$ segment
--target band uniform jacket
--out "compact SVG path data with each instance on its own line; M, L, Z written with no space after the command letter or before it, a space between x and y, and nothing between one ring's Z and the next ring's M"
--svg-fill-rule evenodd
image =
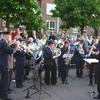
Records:
M15 65L24 65L25 67L26 63L26 53L23 49L22 51L18 50L14 55L15 59Z
M43 53L44 61L44 65L48 65L52 66L55 65L55 62L52 58L52 53L49 47L45 47Z
M9 55L13 53L15 50L16 52L16 45L13 45L13 47L11 47L8 45L6 40L5 39L1 39L3 40L0 40L0 68L8 68L9 66L8 67L9 63L8 65L9 59Z

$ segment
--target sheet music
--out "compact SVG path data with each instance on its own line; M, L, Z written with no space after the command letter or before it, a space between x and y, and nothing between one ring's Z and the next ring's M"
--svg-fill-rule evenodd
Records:
M93 58L91 59L82 59L84 60L90 64L95 63L99 63L99 60Z
M72 58L73 56L73 54L65 54L61 57L64 58L68 58L66 57Z

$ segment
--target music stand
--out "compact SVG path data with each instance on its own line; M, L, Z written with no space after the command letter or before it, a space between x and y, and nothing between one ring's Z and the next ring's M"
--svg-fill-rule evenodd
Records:
M41 92L42 92L50 96L51 98L51 95L46 92L47 91L42 90L42 86L44 86L45 88L46 90L46 88L43 83L42 84L42 80L41 76L42 70L40 73L39 80L36 84L35 82L34 84L23 91L24 93L27 89L27 93L26 98L31 98L29 97L37 93L39 93L41 96ZM33 88L34 87L37 91L36 92L29 94L29 89ZM36 72L40 69L39 68L43 67L42 62L43 61L40 61L38 69L33 73L38 73ZM39 89L35 86L39 83Z
M69 58L70 59L66 69L66 78L64 82L65 85L67 81L71 83L73 85L69 80L68 77L70 77L74 80L76 79L74 78L70 75L68 73L69 71L71 58L72 58L74 54L64 54L62 58L66 58L65 59Z
M98 64L99 62L100 61L94 58L86 58L88 59L83 59L84 61L90 64ZM95 94L94 87L96 85L93 85L93 91L91 92L87 92L90 93L89 96L93 96Z

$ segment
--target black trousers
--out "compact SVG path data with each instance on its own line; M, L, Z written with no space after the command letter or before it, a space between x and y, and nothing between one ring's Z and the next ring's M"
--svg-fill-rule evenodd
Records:
M16 65L16 85L17 87L22 86L23 86L23 81L24 69L24 65Z
M76 74L78 77L83 75L83 66L84 62L82 61L76 61Z
M10 75L9 80L8 89L10 89L11 82L13 69L10 69L10 73L9 71Z
M30 71L31 65L30 67L29 63L28 61L25 67L25 74L23 75L28 76Z
M99 98L100 96L100 69L97 73L98 77L97 88Z
M66 79L68 76L69 66L67 65L62 65L61 68L61 80L64 84L65 80L67 81Z
M97 72L98 74L98 69L99 65L97 64L93 65L95 64L91 64L90 66L89 73L89 82L92 86L93 82L93 80L95 85L98 81L98 77ZM94 76L95 79L93 79ZM93 74L94 74L94 75L93 76Z
M0 86L0 96L3 98L8 98L8 88L10 76L10 70L6 68L1 68L0 71L1 71L1 75Z
M57 83L56 72L56 66L54 66L44 65L45 69L45 83L48 84L56 84ZM51 74L51 78L50 76Z
M61 75L61 69L62 65L58 59L58 77L62 76Z

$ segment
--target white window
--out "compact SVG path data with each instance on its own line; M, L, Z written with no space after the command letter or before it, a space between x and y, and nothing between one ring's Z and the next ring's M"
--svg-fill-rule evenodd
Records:
M91 28L91 33L93 36L94 32L94 28Z
M50 10L54 10L56 5L55 4L51 4L47 3L46 10L46 14L48 15L52 15L52 12L51 14Z
M2 20L2 26L5 27L6 27L6 21ZM23 25L18 26L20 27L23 28L27 28ZM14 27L14 25L10 23L10 27Z
M6 27L6 21L2 20L2 26L5 27ZM14 25L10 23L10 27L14 27Z
M79 29L78 27L74 28L73 29L73 33L78 33Z
M86 27L88 26L84 27L84 31L87 32L88 27Z
M54 20L47 20L46 23L48 30L49 31L55 31L56 25L56 21Z

